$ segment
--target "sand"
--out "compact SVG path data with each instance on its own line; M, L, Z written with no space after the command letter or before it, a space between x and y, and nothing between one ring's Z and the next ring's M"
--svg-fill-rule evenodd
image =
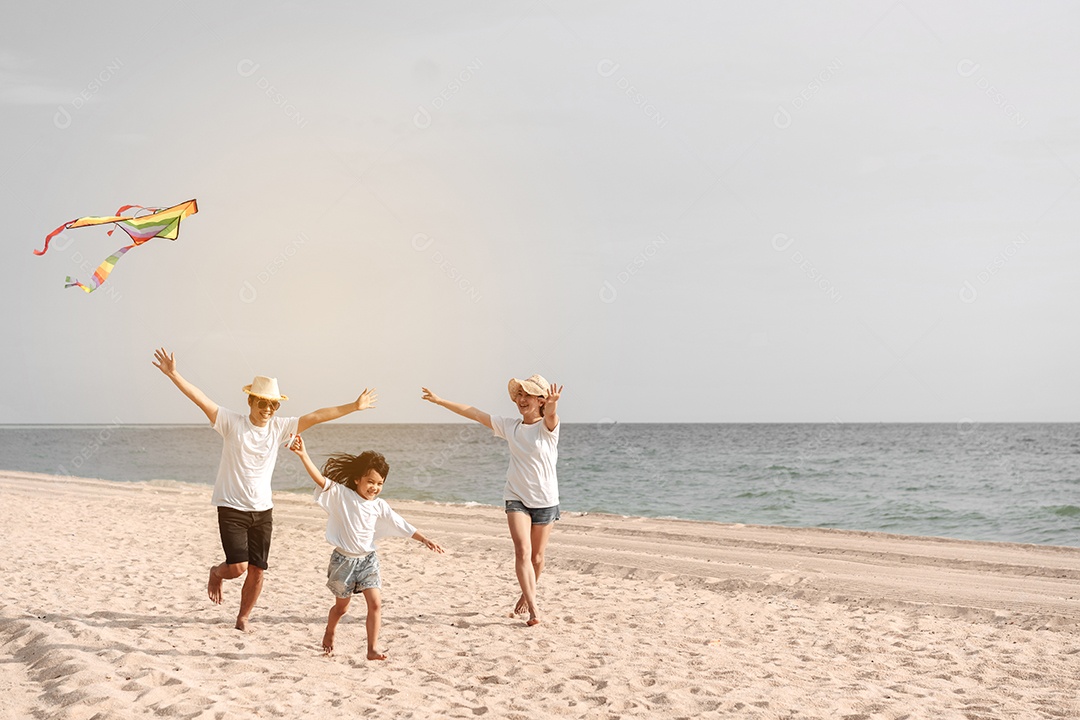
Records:
M271 570L249 634L234 630L240 582L226 582L223 606L206 599L207 566L222 559L208 488L168 483L116 483L3 471L0 475L0 718L319 718L353 716L433 718L844 718L979 719L1080 717L1080 549L920 538L870 533L746 526L566 513L555 529L539 591L546 621L533 629L507 614L517 596L510 541L500 509L391 501L396 510L448 550L440 556L407 539L381 542L384 605L381 643L388 661L366 661L362 602L341 622L333 657L323 656L319 644L332 598L324 586L329 549L323 537L325 518L307 495L277 494Z

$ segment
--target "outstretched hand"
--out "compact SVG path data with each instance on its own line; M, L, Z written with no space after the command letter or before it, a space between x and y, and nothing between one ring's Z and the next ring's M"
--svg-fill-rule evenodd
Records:
M176 362L173 354L169 353L163 348L160 348L155 351L155 361L152 361L154 365L166 375L170 375L176 371Z
M421 543L431 550L435 552L440 554L444 554L445 550L441 546L435 542L425 537L421 541Z
M443 402L442 398L441 398L428 389L429 388L422 387L422 399L433 403L438 405Z
M293 435L293 440L289 443L288 448L289 450L302 457L306 454L306 449L302 438L299 434Z
M560 397L564 387L553 383L549 388L549 392L546 398L546 402L551 403L557 403Z
M356 410L360 411L372 408L376 405L378 398L376 390L373 388L371 389L365 389L356 401Z

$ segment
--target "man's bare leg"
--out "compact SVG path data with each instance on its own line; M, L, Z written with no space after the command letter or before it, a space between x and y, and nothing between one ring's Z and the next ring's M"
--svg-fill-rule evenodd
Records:
M223 595L222 588L223 578L217 573L219 566L215 565L210 567L207 589L209 599L216 604L221 604L223 600Z
M335 604L329 611L327 623L322 642L322 647L324 654L329 655L333 653L336 630L338 624L341 619L347 612L351 598L336 598Z
M207 590L209 599L216 604L221 604L223 599L223 592L222 590L223 580L236 578L243 574L247 569L247 563L228 564L224 562L210 568Z
M367 606L366 628L367 634L367 660L385 660L387 655L378 650L378 636L381 624L381 594L379 588L370 588L363 591Z
M262 590L264 574L264 570L251 564L247 570L247 574L242 589L240 611L236 621L236 629L243 631L248 631L248 621Z

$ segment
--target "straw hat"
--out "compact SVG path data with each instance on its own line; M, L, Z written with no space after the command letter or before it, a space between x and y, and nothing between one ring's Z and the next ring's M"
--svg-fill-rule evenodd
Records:
M512 400L518 389L522 389L526 394L546 398L550 391L550 385L547 380L538 374L535 374L524 380L513 378L508 382L508 390Z
M280 394L278 386L277 379L263 376L255 376L252 384L247 385L242 388L243 392L253 396L268 400L280 401L289 399L287 396Z

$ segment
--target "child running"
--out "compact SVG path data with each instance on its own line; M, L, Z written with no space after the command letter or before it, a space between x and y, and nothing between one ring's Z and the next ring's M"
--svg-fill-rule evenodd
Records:
M520 420L491 415L474 407L445 400L426 388L422 388L422 398L491 429L494 435L507 441L511 453L504 491L505 510L515 551L515 571L522 591L514 609L514 614L529 613L527 625L534 626L542 621L536 598L536 586L544 565L544 554L554 522L560 518L556 465L558 456L559 422L557 404L563 388L549 383L539 374L524 380L510 379L508 386L509 394L521 416Z
M387 503L378 498L390 468L382 454L372 451L366 451L357 456L342 453L331 456L320 471L308 456L302 438L297 434L289 448L299 456L316 485L315 500L329 515L325 539L335 547L330 559L327 586L337 599L330 610L322 644L324 654L332 655L337 625L348 609L352 595L362 593L366 601L367 660L384 660L387 656L378 649L378 636L381 620L381 581L375 543L379 538L396 536L411 537L437 553L444 553L443 548L423 535L391 509Z

